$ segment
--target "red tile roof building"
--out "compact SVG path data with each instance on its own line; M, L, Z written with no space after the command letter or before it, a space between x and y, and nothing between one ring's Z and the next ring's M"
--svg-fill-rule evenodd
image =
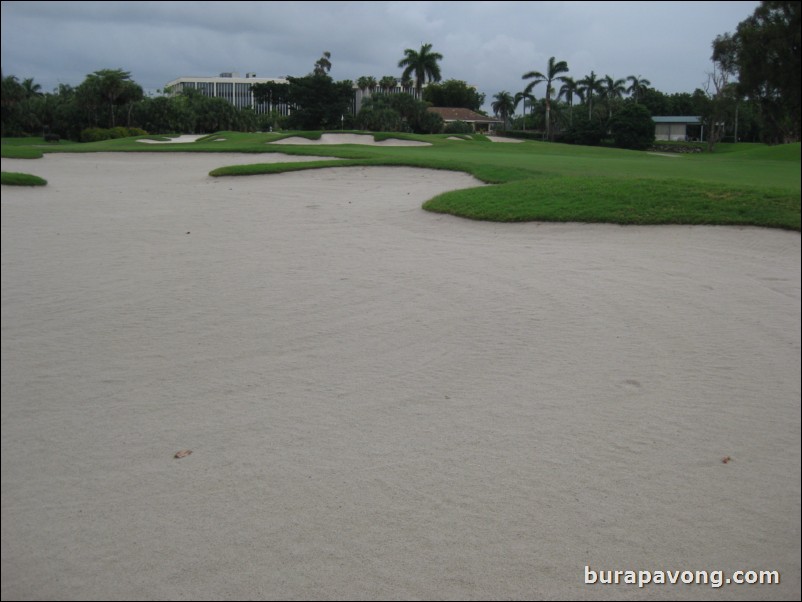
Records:
M435 113L441 116L445 123L460 121L471 124L473 127L474 131L489 131L493 129L497 126L503 124L502 120L480 114L468 109L462 108L440 107L429 107L428 111Z

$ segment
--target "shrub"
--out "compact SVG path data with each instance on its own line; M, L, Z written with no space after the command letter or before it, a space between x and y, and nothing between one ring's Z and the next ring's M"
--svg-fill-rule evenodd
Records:
M58 134L52 133L48 133L44 134L43 138L45 142L53 142L57 143L60 142L60 137Z
M509 130L500 130L495 133L502 136L519 139L541 141L544 139L545 135L543 131L531 131Z
M81 142L95 142L110 139L110 135L108 130L103 128L87 128L82 131L80 136Z
M606 124L598 119L589 119L585 116L575 115L573 124L566 128L563 138L566 143L590 146L598 146L607 134Z
M449 134L462 134L473 133L473 127L469 123L462 121L458 120L446 124L444 129L444 133Z
M87 128L81 132L81 142L95 142L112 139L124 138L134 136L143 136L149 133L142 128L130 128L118 126L110 129L100 128Z
M120 126L118 126L109 130L109 137L112 139L124 138L129 136L128 132L128 128Z
M644 150L653 144L655 139L655 127L648 109L641 105L633 103L626 103L610 122L610 130L616 147L637 150Z
M418 116L417 122L413 127L415 133L434 134L443 132L444 122L441 116L435 113L426 111L424 106Z

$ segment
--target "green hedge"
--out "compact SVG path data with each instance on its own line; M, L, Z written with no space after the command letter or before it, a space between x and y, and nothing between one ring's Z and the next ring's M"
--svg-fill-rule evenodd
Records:
M81 142L96 142L106 140L138 136L143 136L149 133L140 128L130 128L118 126L114 128L87 128L81 132Z
M519 139L540 141L544 140L544 132L540 131L503 130L500 130L495 133L500 136L502 136Z

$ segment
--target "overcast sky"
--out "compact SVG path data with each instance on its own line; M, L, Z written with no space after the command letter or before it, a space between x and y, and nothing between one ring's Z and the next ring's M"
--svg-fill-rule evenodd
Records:
M530 70L545 71L549 57L567 61L571 76L578 80L592 72L621 79L634 74L650 79L652 86L666 93L689 92L703 85L710 67L711 44L716 35L734 31L738 23L750 15L760 2L205 2L46 2L2 1L2 73L22 79L32 78L49 92L62 83L78 86L89 73L106 68L126 70L147 92L153 93L178 76L214 76L222 72L254 72L260 77L302 76L310 72L323 51L331 52L332 78L355 80L362 75L401 75L397 65L407 47L417 50L426 42L444 57L440 64L443 78L465 80L487 95L487 106L498 91L520 92L526 84L520 77ZM540 98L542 85L534 91Z

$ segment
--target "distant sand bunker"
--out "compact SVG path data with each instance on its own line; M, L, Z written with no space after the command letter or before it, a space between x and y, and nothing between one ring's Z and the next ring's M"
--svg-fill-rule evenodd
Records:
M194 142L204 136L202 135L182 135L175 138L169 139L171 140L162 141L147 139L141 139L137 141L148 144L162 144L185 143L190 143Z
M487 135L487 139L493 142L510 143L519 143L523 142L522 140L503 137L497 136L493 136Z
M377 146L430 146L430 143L409 140L391 139L380 141L376 141L372 135L344 134L322 134L320 139L315 140L299 137L290 137L272 142L269 144L302 145L324 145L355 144Z

